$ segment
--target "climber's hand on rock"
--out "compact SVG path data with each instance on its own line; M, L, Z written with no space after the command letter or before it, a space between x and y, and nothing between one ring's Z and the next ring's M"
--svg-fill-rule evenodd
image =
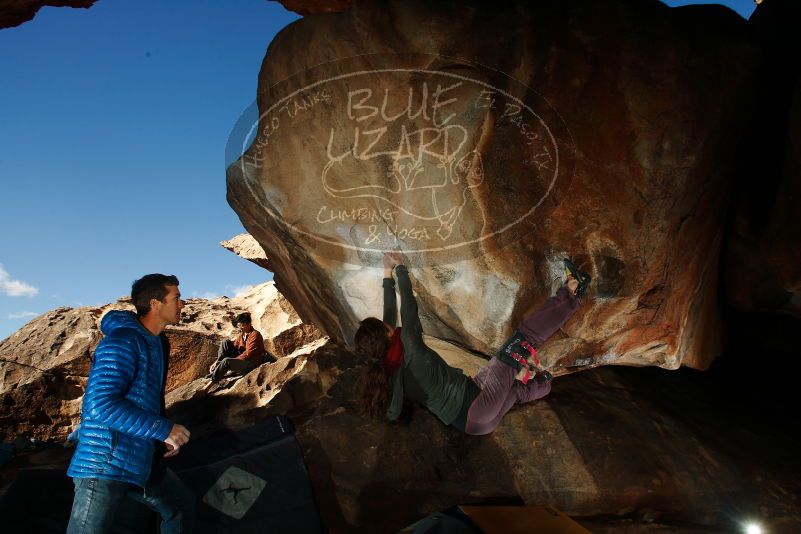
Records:
M402 255L397 251L385 252L383 260L385 269L394 269L397 265L402 265L404 261Z
M571 276L568 276L568 281L567 279L566 285L568 290L571 294L575 295L578 288L579 284L578 280L577 280Z

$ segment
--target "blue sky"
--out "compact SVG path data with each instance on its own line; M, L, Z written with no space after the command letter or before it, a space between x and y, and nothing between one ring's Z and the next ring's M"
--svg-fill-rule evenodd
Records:
M232 125L255 97L258 72L267 46L275 34L298 16L267 0L201 1L102 0L90 9L43 8L34 20L16 28L0 30L0 161L0 229L0 339L7 336L35 315L56 307L109 302L129 292L132 280L151 271L178 275L183 295L234 294L238 287L266 281L270 273L223 250L217 243L244 230L225 200L224 149Z
M0 30L0 260L0 340L37 315L56 307L103 304L128 293L132 280L150 271L178 275L184 296L234 295L239 288L269 280L270 273L223 250L217 243L244 230L225 200L224 149L229 132L240 114L255 98L257 76L266 49L276 32L299 17L268 0L100 0L91 9L43 8L33 20L16 28ZM722 2L747 17L754 8L752 0ZM666 2L669 6L705 2Z

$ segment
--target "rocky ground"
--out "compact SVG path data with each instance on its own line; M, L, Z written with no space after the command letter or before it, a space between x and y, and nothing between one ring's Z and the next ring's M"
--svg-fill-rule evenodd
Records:
M99 327L101 317L111 309L134 309L126 297L114 303L99 307L59 308L36 318L0 343L0 421L2 425L2 440L8 442L21 435L41 440L64 440L79 421L81 399L88 375L92 351L101 338ZM208 373L209 366L216 358L219 345L224 339L233 337L235 329L230 321L237 313L250 311L256 328L263 333L267 350L279 359L276 367L286 366L300 354L314 350L323 336L313 326L302 323L292 307L276 290L272 281L254 287L242 295L211 300L188 299L180 324L166 329L172 350L166 389L170 394Z
M203 378L181 381L168 394L168 416L190 427L196 440L221 427L240 428L273 414L288 414L295 425L323 521L330 532L393 532L429 513L457 504L550 504L578 519L593 532L733 532L740 518L759 517L775 532L790 532L801 524L801 470L794 453L801 443L798 431L787 425L788 394L773 391L773 385L748 375L753 370L735 358L723 358L707 373L684 369L672 372L651 368L599 368L556 379L553 393L544 400L513 410L490 437L470 437L443 425L423 408L408 405L399 424L362 418L355 403L355 385L360 369L352 353L320 337L272 364L265 364L239 380L229 379L211 387ZM4 487L21 467L65 465L71 451L58 448L21 455L1 471ZM452 364L473 375L486 360L431 337L427 340ZM779 354L790 347L777 343L762 345L763 356Z

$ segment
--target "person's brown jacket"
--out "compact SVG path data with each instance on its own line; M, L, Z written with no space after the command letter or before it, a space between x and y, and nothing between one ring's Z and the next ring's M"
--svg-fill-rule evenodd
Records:
M236 359L245 360L261 361L266 352L262 335L257 330L252 330L247 336L247 340L243 342L243 333L239 334L234 342L234 345L240 352Z

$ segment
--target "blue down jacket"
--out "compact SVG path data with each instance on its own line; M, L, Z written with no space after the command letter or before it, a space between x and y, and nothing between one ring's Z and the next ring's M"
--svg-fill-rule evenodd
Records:
M79 441L67 474L74 478L95 478L121 481L144 486L149 476L153 457L155 440L166 440L173 424L160 415L163 392L165 360L161 338L148 332L130 311L110 311L101 322L101 330L105 336L96 349L82 405L82 418L78 436Z

